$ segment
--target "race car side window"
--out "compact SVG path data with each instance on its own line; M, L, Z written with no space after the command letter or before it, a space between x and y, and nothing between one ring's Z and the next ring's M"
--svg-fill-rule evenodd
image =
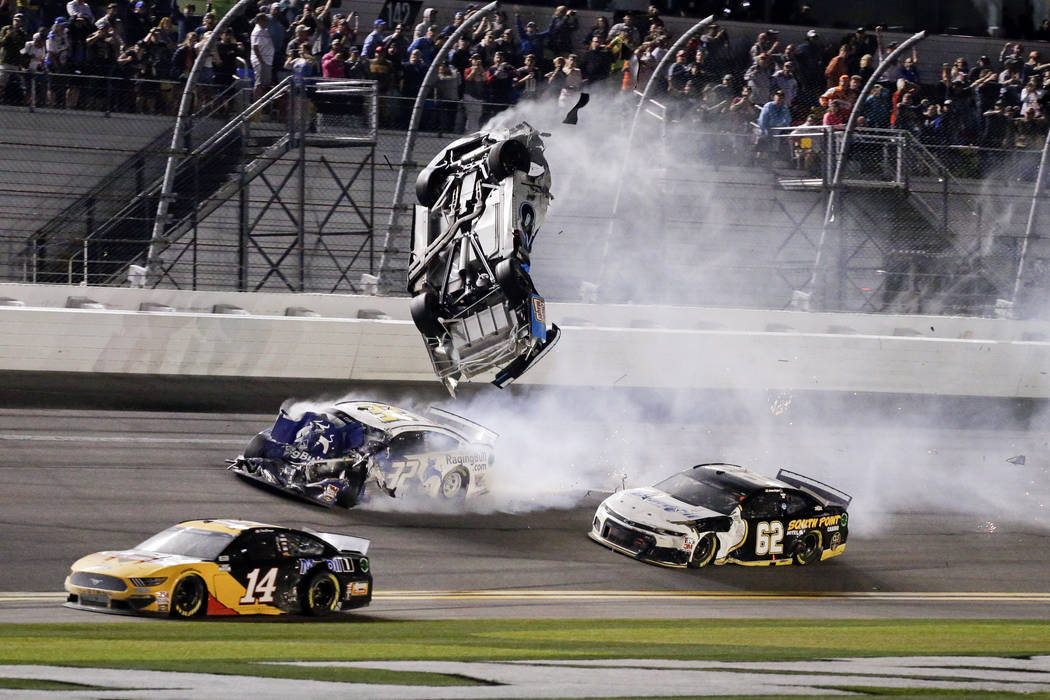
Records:
M412 454L422 452L424 448L424 433L417 431L408 431L398 435L390 442L390 449L393 454Z
M460 441L451 436L436 432L427 432L425 435L426 451L452 451L460 448Z
M248 535L243 548L244 553L253 561L267 561L275 559L277 556L276 537L274 532L267 532L265 533L253 533Z
M806 497L801 494L788 491L785 495L785 502L787 506L785 513L788 516L798 516L810 510L813 506Z
M747 517L768 519L766 518L779 518L784 516L784 509L780 508L783 503L781 492L764 492L755 495L750 498L745 510Z
M305 557L318 557L323 555L325 551L324 544L310 536L299 533L289 532L282 535L286 542L288 556L300 558Z

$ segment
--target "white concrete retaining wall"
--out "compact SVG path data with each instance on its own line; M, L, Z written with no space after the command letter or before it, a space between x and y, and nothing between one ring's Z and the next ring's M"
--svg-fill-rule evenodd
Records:
M550 304L548 316L565 330L561 344L520 383L597 386L802 390L1041 398L1050 397L1050 327L1044 323L966 318L835 314L746 310ZM365 381L435 382L420 338L408 317L407 299L387 297L220 293L0 284L0 297L22 301L22 306L0 306L0 370L87 372L241 377L330 378ZM69 297L87 297L106 308L65 308ZM313 317L284 317L287 307L308 308L321 315ZM141 312L141 303L166 304L173 311ZM244 314L214 313L218 303L240 307Z

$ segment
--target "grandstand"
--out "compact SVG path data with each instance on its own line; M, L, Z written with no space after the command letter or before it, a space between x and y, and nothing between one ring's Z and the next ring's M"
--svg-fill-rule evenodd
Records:
M754 125L766 100L739 103L741 88L767 89L751 68L761 52L779 67L793 57L783 47L811 42L810 29L829 50L818 60L820 75L839 43L852 41L849 29L725 21L726 38L690 45L685 87L661 83L641 114L633 142L627 143L638 94L620 72L588 88L596 97L575 126L561 125L557 94L521 101L497 117L525 120L546 131L556 198L533 257L536 284L549 299L763 308L815 308L841 311L1041 316L1049 254L1044 239L1046 200L1034 181L1046 129L1045 94L1003 88L1002 96L1030 115L1010 116L998 141L991 143L973 77L942 73L934 67L988 55L992 72L1009 69L1002 39L937 35L919 44L916 90L918 121L861 129L845 159L844 182L835 187L830 175L842 132L817 124L804 134L793 130L810 114L823 115L826 83L809 76L798 89L791 125L760 137ZM395 184L402 168L405 183L451 138L463 120L442 124L437 102L430 101L408 162L401 163L412 97L350 77L284 82L265 99L254 101L246 76L223 88L201 89L168 218L159 229L154 219L173 126L172 105L88 99L60 108L8 99L0 109L0 150L11 165L4 174L2 280L272 291L402 293L409 246L411 188L395 202ZM648 37L650 48L634 47L643 78L667 46L696 20L665 17L666 37ZM725 74L741 111L717 106L710 90ZM583 56L583 41L599 12L581 9L572 46ZM885 51L908 35L888 31L856 42ZM362 3L358 45L382 6ZM92 84L108 95L130 87L123 79ZM552 10L532 7L521 13L545 24ZM762 32L781 44L751 51ZM834 219L825 216L831 191L840 198ZM458 7L437 3L446 22ZM1029 71L1041 77L1047 50Z

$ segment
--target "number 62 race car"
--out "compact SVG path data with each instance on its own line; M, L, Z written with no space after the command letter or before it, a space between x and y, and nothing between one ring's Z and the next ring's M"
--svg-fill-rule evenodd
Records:
M109 613L169 615L181 619L207 615L280 614L286 613L325 616L334 612L367 606L372 597L372 579L367 552L370 541L356 537L294 529L241 520L200 520L183 522L157 534L129 550L96 552L77 560L65 582L68 607Z
M496 368L494 383L501 388L514 381L550 351L560 336L557 325L547 326L544 301L535 288L530 273L530 254L551 200L551 178L540 133L524 122L512 127L487 129L457 140L445 148L419 174L408 277L411 317L424 339L436 374L453 396L459 381Z
M672 567L701 567L711 564L733 563L751 565L809 564L841 554L845 549L850 496L830 486L791 471L780 470L776 479L761 476L740 466L719 463L694 466L650 487L624 490L613 494L599 505L588 536L613 550L649 563Z

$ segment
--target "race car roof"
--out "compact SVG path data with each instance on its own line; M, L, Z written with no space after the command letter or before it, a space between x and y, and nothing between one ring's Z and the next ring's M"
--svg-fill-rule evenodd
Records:
M790 488L789 484L758 474L738 465L722 464L702 464L691 468L695 470L704 470L707 482L720 486L728 490L750 493L764 489L775 489Z
M374 401L343 401L335 404L336 409L345 413L350 417L370 427L385 431L392 431L406 426L421 427L435 424L419 415L405 409Z
M239 535L242 531L258 527L277 527L265 523L241 520L219 519L207 519L199 520L185 521L177 524L177 527L190 528L194 528L234 535Z

